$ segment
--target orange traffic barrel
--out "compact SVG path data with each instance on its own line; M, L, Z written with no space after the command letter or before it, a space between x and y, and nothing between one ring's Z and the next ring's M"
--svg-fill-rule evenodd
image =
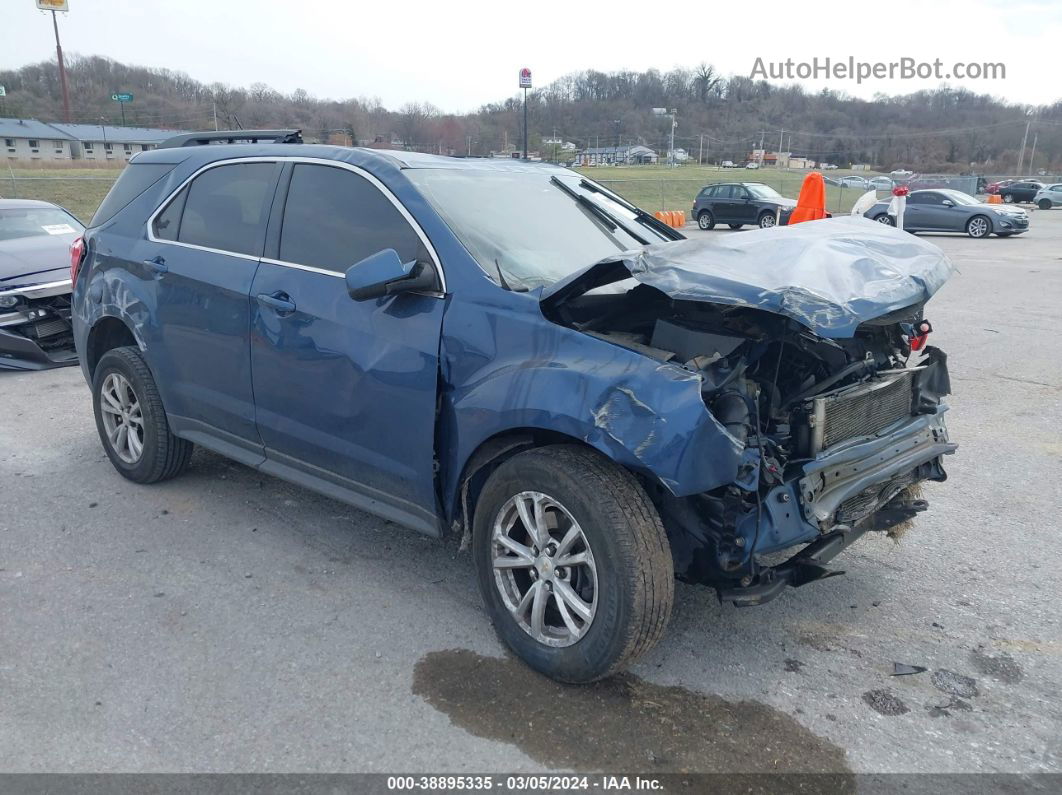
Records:
M1001 197L997 194L989 194L987 198L987 204L1002 204L1003 202Z

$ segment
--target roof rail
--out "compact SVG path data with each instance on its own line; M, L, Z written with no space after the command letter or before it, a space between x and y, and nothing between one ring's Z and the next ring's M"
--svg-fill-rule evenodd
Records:
M261 142L282 143L303 143L301 130L236 130L199 132L182 134L167 139L159 144L157 148L172 148L205 145L217 143L257 143Z

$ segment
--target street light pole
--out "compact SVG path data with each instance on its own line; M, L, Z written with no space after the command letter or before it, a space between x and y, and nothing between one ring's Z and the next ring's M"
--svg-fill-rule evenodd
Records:
M523 87L523 158L526 162L528 158L528 126L527 103L527 87Z
M52 9L53 27L55 36L58 66L62 93L64 117L65 123L70 123L70 113L68 89L64 62L57 23L56 11Z

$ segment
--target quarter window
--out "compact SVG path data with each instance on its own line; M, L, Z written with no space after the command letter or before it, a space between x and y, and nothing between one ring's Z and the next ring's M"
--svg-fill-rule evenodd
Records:
M420 238L391 201L367 179L344 169L326 166L295 164L285 206L281 235L279 257L282 261L322 268L342 273L355 263L384 249L393 248L403 262L426 258Z
M274 188L276 169L275 163L239 163L209 169L194 180L188 188L177 236L179 242L254 256L261 255L264 233Z

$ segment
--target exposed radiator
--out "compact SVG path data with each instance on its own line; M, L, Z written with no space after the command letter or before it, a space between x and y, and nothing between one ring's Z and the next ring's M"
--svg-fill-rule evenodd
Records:
M837 444L854 438L873 435L912 413L913 403L912 391L914 371L906 370L883 374L869 382L845 388L809 401L808 414L811 424L811 454L814 455Z

